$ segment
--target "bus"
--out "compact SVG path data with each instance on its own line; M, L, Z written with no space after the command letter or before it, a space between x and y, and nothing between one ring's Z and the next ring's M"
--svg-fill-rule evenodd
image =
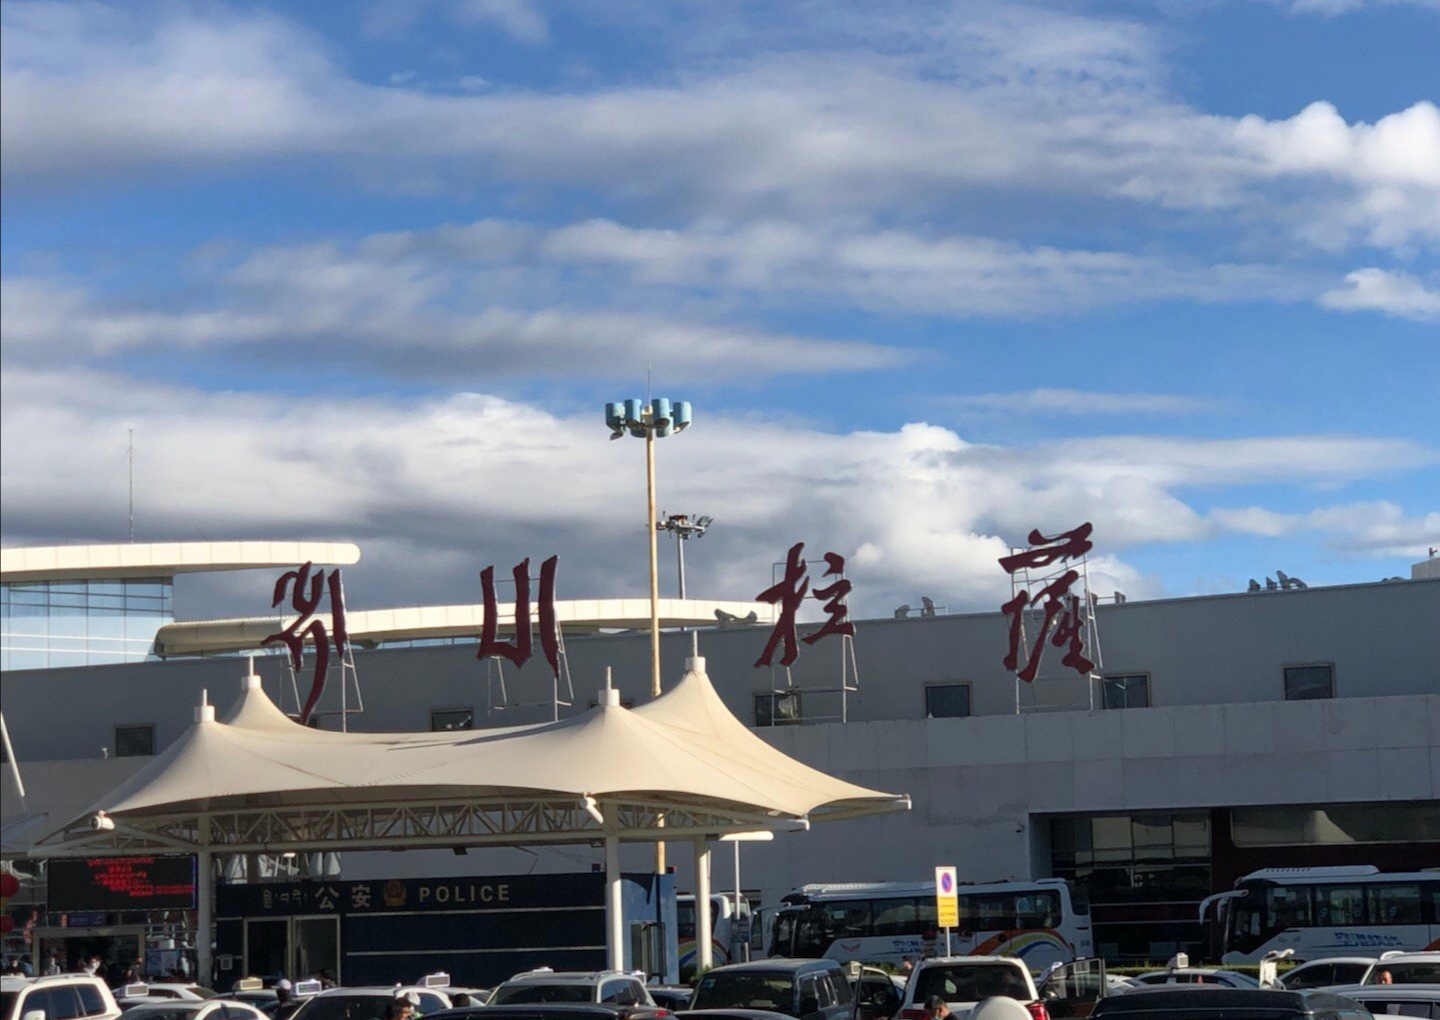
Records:
M748 900L743 895L739 897L739 913L737 917L735 896L716 893L710 896L713 963L718 966L732 962L742 962L748 958L751 927L751 912ZM695 898L694 894L681 894L676 896L680 980L686 983L694 977L698 962Z
M1221 960L1224 964L1255 963L1271 951L1293 950L1293 959L1302 961L1337 955L1378 955L1391 951L1440 950L1440 870L1385 874L1372 866L1263 869L1239 878L1233 890L1211 896L1200 904L1200 919L1203 924L1212 905L1222 934Z
M945 933L936 927L935 882L808 884L785 896L773 922L766 953L773 957L827 957L845 961L898 965L905 957L916 960L946 952ZM950 933L950 952L959 955L1008 955L1018 957L1034 972L1094 954L1087 897L1064 879L1052 878L1021 882L961 886L958 891L959 927Z

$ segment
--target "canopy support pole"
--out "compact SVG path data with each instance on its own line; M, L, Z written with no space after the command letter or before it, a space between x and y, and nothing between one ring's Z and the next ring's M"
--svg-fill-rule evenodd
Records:
M619 853L619 836L611 829L605 837L607 953L608 968L612 970L624 970L623 940L624 936L622 884Z
M196 894L197 898L197 928L195 937L196 959L196 983L208 988L213 986L214 976L212 950L213 938L214 876L213 855L208 847L197 852Z
M696 884L695 905L697 962L697 977L714 967L712 919L711 914L711 853L709 843L701 837L693 841Z

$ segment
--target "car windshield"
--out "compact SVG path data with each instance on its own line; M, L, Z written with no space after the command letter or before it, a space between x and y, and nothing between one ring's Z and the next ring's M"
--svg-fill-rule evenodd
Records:
M17 992L4 992L0 994L0 1018L9 1018L17 996Z
M165 1005L144 1005L133 1007L125 1011L123 1015L128 1020L190 1020L194 1015L197 1009L167 1004Z
M489 1004L495 1005L535 1003L587 1003L592 1001L593 995L592 990L588 985L572 984L547 984L536 982L525 982L503 986L496 991Z
M216 991L206 988L198 986L187 986L185 991L201 999L210 999L219 996Z
M1381 960L1375 967L1366 981L1367 984L1391 983L1396 984L1425 984L1440 983L1440 962L1390 963ZM1391 981L1386 982L1382 976L1388 972Z
M745 1008L769 1010L788 1014L794 1012L794 976L787 972L744 971L706 974L697 987L690 1006L692 1010L706 1009Z
M370 995L318 996L307 1001L296 1014L294 1020L383 1020L390 995Z
M948 966L944 965L924 967L916 982L914 1001L923 1004L931 995L940 995L947 1003L960 1002L973 1002L994 995L1003 995L1027 1001L1033 996L1018 967L1001 963L966 963Z

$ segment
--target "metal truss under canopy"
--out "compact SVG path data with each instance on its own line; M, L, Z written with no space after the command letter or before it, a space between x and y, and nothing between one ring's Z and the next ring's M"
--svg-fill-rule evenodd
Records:
M809 821L761 812L607 800L595 803L595 811L612 826L598 821L581 800L531 797L508 800L408 800L402 803L228 810L151 815L121 820L105 815L115 828L93 829L90 822L72 827L34 851L47 857L80 857L166 853L256 853L575 844L598 844L611 834L622 841L717 839L722 835L766 829L805 830Z

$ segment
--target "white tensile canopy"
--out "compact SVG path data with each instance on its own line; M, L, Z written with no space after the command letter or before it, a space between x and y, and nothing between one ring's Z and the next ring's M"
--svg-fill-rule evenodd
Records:
M531 726L433 733L344 733L299 726L267 697L257 676L245 677L241 698L222 721L208 704L197 709L195 723L151 763L62 829L36 841L31 854L45 857L177 852L200 855L200 928L208 929L213 854L603 842L606 848L612 963L619 965L619 842L693 839L697 856L697 902L708 900L708 841L730 833L809 828L809 823L909 808L909 797L859 787L791 759L749 731L722 703L697 657L675 688L641 708L624 709L611 688L597 707L570 719Z

